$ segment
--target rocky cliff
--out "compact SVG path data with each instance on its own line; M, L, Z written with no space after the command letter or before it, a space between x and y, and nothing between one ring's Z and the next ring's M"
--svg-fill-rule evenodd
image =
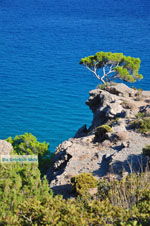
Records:
M124 84L116 84L104 89L98 88L89 92L89 99L85 102L89 106L93 113L93 120L90 128L86 128L86 125L82 126L77 132L74 138L65 141L57 147L53 160L52 167L48 170L47 176L50 182L50 185L56 193L65 194L71 192L71 186L70 181L71 177L83 172L90 172L97 177L109 176L110 177L120 177L123 175L134 171L139 172L145 169L146 163L146 158L142 154L142 148L146 145L150 144L149 132L139 130L137 126L133 126L138 117L144 115L148 120L150 116L150 92L148 91L141 92L130 88Z

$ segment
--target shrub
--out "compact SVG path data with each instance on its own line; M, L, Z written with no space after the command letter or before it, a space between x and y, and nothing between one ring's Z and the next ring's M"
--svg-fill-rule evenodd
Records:
M112 132L112 128L108 125L104 124L105 125L100 126L95 129L95 138L101 138L101 136L103 140L103 135L105 138L105 134L109 132Z
M148 133L149 135L150 131L150 117L144 117L146 118L138 119L136 120L131 123L131 128L136 129L138 129L136 130L142 133Z
M135 115L137 119L140 119L145 117L146 116L144 112L140 112Z
M89 190L89 189L94 188L96 187L98 182L97 180L92 174L88 173L82 173L78 175L72 178L71 177L71 182L73 186L73 187L77 194L83 196L88 194Z
M102 135L109 132L112 132L112 128L108 125L104 124L104 125L97 127L96 130L95 134L100 135Z
M42 155L47 154L48 150L49 144L45 142L42 143L36 140L38 139L30 133L26 133L22 135L19 135L15 136L15 138L10 137L6 139L6 140L12 144L15 154L22 155Z
M112 126L115 124L119 124L120 117L115 117L115 118L110 120L108 125L111 127Z
M140 112L137 114L136 113L136 118L140 119L146 117L150 117L150 108L148 109L144 110L146 111Z
M146 172L139 175L135 174L132 174L119 181L117 180L108 182L105 178L99 181L99 196L96 196L96 199L87 199L85 195L85 189L88 193L89 188L97 186L97 181L91 174L83 173L73 178L73 184L78 190L81 195L74 199L70 199L66 200L61 197L63 196L52 196L48 191L47 183L39 183L39 176L34 178L32 176L33 183L26 182L22 187L22 182L15 176L10 177L10 181L6 176L6 184L1 187L5 188L1 194L7 192L5 197L9 199L3 199L0 202L1 206L0 213L0 225L53 225L71 225L78 226L79 224L84 226L95 225L138 226L143 225L148 226L150 221L149 212L150 214L150 173ZM17 197L20 197L20 192L23 196L21 200L12 198L16 190ZM14 175L14 171L13 173L9 171L9 175L5 173L5 176ZM5 169L1 169L0 173L4 173ZM29 191L24 187L28 184ZM10 189L6 189L11 185L12 195ZM14 185L18 180L18 186ZM13 211L14 203L16 203L14 210ZM27 175L29 175L30 168ZM10 183L11 180L14 183ZM8 196L9 192L11 196Z
M38 200L45 200L48 196L52 196L52 192L50 189L46 178L40 179L40 172L36 163L23 164L19 163L12 163L8 165L8 164L1 163L0 166L0 179L1 177L0 184L0 207L1 205L0 212L0 223L5 222L4 226L5 225L21 225L13 222L17 221L18 216L16 215L16 211L18 208L18 206L28 198L35 198Z
M108 125L104 124L105 125L100 126L95 129L95 136L93 141L95 142L99 141L97 142L102 142L107 139L108 139L108 135L107 134L108 132L112 132L112 128Z
M108 83L98 85L97 88L99 89L104 90L111 84L107 82Z
M39 164L39 168L42 176L45 175L47 171L50 166L53 155L48 149L49 149L49 144L45 142L39 142L35 136L30 133L26 133L22 135L18 135L13 138L12 137L8 137L6 140L10 143L12 144L13 148L14 149L13 154L22 155L38 155Z
M102 200L106 200L106 199L108 196L108 194L111 188L111 184L108 180L104 178L105 179L100 179L98 183L98 191L97 195L98 199Z
M131 208L135 205L141 200L145 197L145 192L149 190L150 188L150 172L146 172L146 173L137 174L133 173L124 178L120 181L116 180L111 182L111 189L110 189L108 197L109 197L110 201L113 205L121 206L124 208Z

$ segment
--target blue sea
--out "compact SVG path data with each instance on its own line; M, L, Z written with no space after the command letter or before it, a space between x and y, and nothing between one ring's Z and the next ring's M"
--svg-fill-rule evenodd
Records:
M73 136L78 128L85 124L90 125L92 118L92 113L85 104L89 90L94 89L99 82L92 75L92 74L79 64L80 58L93 54L99 51L123 52L125 55L129 55L135 57L140 57L142 61L140 72L144 75L144 79L133 86L150 91L150 0L51 0L0 0L0 139L4 139L9 136L13 136L27 132L31 132L41 141L46 141L50 143L50 150L54 151L56 146L63 141Z

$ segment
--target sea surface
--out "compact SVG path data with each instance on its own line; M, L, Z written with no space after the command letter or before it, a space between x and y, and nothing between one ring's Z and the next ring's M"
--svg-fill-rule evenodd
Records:
M99 51L103 51L122 52L126 55L141 58L142 62L140 71L144 76L143 80L134 84L135 87L150 90L150 0L51 0L0 0L0 139L4 139L9 136L13 136L27 132L31 132L41 141L46 141L50 143L50 150L54 151L55 147L64 140L74 136L76 130L84 124L90 125L92 118L92 113L85 104L89 90L94 89L99 82L94 78L92 74L79 64L80 58L93 54Z

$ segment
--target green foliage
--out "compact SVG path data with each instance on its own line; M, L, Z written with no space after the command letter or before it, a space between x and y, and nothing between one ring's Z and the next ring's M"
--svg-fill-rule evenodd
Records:
M88 194L90 188L95 188L97 186L97 182L98 182L94 176L92 174L88 173L82 173L72 178L71 180L73 187L75 190L77 194L82 196Z
M35 163L24 164L18 163L10 163L12 164L5 163L1 163L0 166L0 207L1 205L0 214L0 223L2 222L9 223L8 225L19 225L18 222L18 217L16 214L16 210L18 209L18 205L19 205L26 200L26 199L31 198L39 200L45 200L48 196L52 196L52 193L48 185L46 178L40 179L40 172L38 169L38 165Z
M0 225L14 225L19 226L36 225L69 225L78 226L79 224L84 226L95 225L138 226L143 225L148 226L150 222L150 172L146 172L139 174L131 174L119 180L108 180L105 178L98 180L89 173L82 173L72 178L72 184L78 196L77 198L67 200L58 195L54 196L45 177L41 180L40 172L36 163L25 164L17 163L0 163ZM150 147L149 145L143 149L143 153L149 156ZM110 132L112 130L106 124L101 126L106 132ZM93 197L89 191L98 187L97 194ZM31 150L34 145L30 145L30 149L29 153L35 152L35 149ZM20 150L20 141L18 148L16 143L15 146L15 150ZM25 143L27 146L27 142L25 138Z
M147 115L143 112L139 112L135 115L136 117L136 118L140 119L145 117Z
M46 202L41 202L34 199L29 199L20 205L19 208L18 212L21 223L21 225L75 225L75 226L79 225L79 221L81 225L88 225L87 222L87 213L82 203L79 203L75 201L62 199L62 197L60 196L56 196L54 197L49 197Z
M105 134L109 132L112 132L112 129L109 125L105 124L104 125L97 127L95 132L95 136L100 137L98 136L103 136Z
M126 56L122 53L103 52L99 52L95 54L95 55L82 58L79 63L83 65L87 68L94 73L95 76L104 83L112 81L114 79L118 78L125 81L132 82L136 82L136 80L139 80L143 78L143 77L139 72L141 60L139 58L129 57L131 56ZM103 69L103 75L100 76L98 72L99 69Z
M146 117L150 117L150 112L144 111L145 112L140 112L136 114L136 118L141 119L142 117L142 119Z
M143 154L149 157L150 157L150 145L148 145L144 147L143 150Z
M103 125L96 128L99 130L101 130L105 132L105 133L108 132L112 132L112 128L110 126L106 124Z
M71 225L78 226L79 224L84 226L95 225L113 225L120 226L118 225L126 226L149 225L150 201L150 172L143 173L140 175L132 174L125 178L119 181L109 181L105 179L101 179L98 183L91 174L81 174L75 177L72 183L79 192L82 198L70 199L66 200L61 197L63 196L53 196L49 191L46 181L40 183L40 178L37 171L30 174L32 183L22 183L22 167L19 172L19 169L17 165L13 171L7 169L7 167L1 168L1 172L8 176L12 175L9 181L7 176L5 183L1 183L2 199L0 202L1 206L0 215L0 225ZM87 199L86 195L88 190L97 186L98 186L98 193L96 199ZM29 177L29 171L36 170L32 168L27 169L27 174ZM16 190L17 195L13 196ZM17 178L19 174L20 179ZM6 194L2 193L6 192Z
M138 175L133 173L129 175L121 180L115 180L109 181L106 179L101 179L98 185L98 193L97 195L98 199L103 200L103 201L108 200L110 204L114 207L118 207L125 210L122 213L122 219L120 223L118 221L117 225L148 225L150 221L150 188L150 172L146 172ZM125 221L123 219L124 217ZM133 220L130 219L132 218Z
M149 134L150 132L150 117L146 117L144 118L135 120L132 122L131 123L131 128L135 129L139 132L141 133L145 133Z
M113 180L111 183L111 188L108 195L110 202L114 205L121 206L128 209L133 207L135 205L141 200L142 200L145 195L145 192L149 190L150 193L150 184L147 182L150 181L150 174L148 171L147 173L143 173L138 175L133 173L128 176L124 178L120 181L116 180Z
M49 153L42 156L39 156L38 160L39 164L39 168L41 173L41 176L46 175L48 169L50 168L53 156L54 156L54 153L49 152Z
M42 176L45 174L50 166L53 155L48 149L49 148L49 144L45 142L39 142L35 136L34 136L30 133L26 133L22 135L18 135L13 138L11 137L7 138L6 140L12 144L14 150L13 154L22 155L38 155L39 164L39 168Z
M122 67L123 66L119 66L114 69L117 73L118 74L119 74L120 79L121 79L125 81L131 82L132 83L136 81L136 80L130 73L127 69Z
M49 144L45 142L42 143L37 141L37 138L30 133L26 133L22 135L18 135L14 138L10 137L6 139L9 142L13 145L14 152L19 155L44 155L46 152L46 155L48 150Z
M108 196L109 192L111 188L111 183L106 179L100 179L98 183L98 192L97 196L102 202L102 200L106 200Z
M105 90L109 85L109 83L107 81L105 84L101 84L96 87L100 89L102 90Z

